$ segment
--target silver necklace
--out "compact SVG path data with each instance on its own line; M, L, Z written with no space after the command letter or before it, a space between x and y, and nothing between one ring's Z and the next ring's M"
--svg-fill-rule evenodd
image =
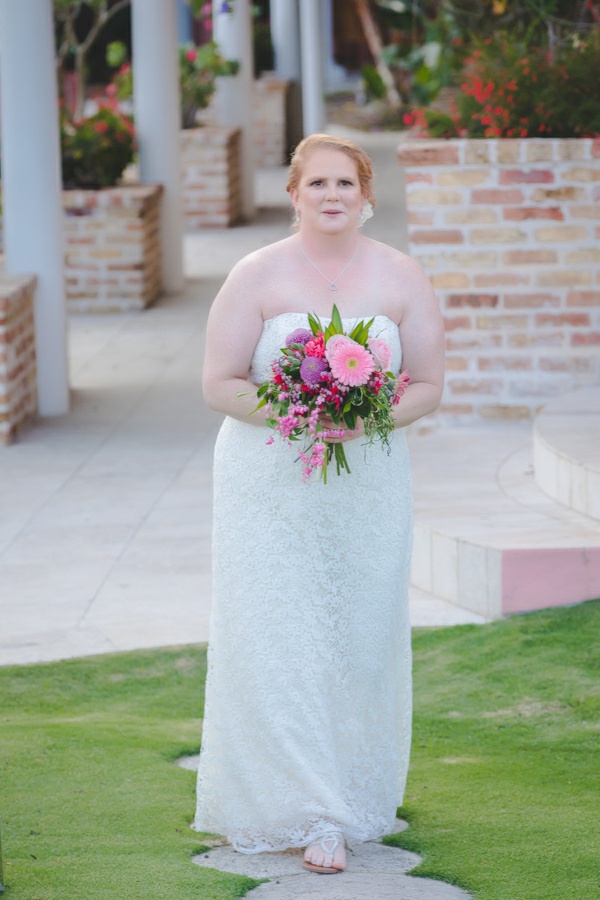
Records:
M322 277L326 279L330 291L337 291L338 289L336 283L351 264L356 254L358 243L356 244L355 249L351 257L336 277L332 281L319 269L303 248L302 243L300 243L300 248L303 254L308 261Z

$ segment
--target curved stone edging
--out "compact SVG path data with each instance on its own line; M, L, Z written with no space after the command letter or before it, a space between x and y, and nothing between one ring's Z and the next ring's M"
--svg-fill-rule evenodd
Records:
M348 870L330 877L315 875L302 868L303 851L299 849L255 854L240 854L228 844L215 841L210 851L198 854L193 858L194 864L224 872L242 875L257 879L270 879L268 883L259 885L247 895L254 900L332 900L470 900L470 895L459 888L444 882L407 875L422 860L418 855L409 851L385 845L377 840L363 843L348 842ZM198 755L177 760L181 767L192 770L197 769ZM408 827L407 822L396 820L398 832Z

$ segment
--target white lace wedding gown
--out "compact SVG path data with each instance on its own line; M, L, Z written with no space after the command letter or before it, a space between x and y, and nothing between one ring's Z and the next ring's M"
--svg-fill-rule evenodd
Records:
M270 430L226 417L216 442L214 470L213 599L205 714L198 780L197 830L224 834L238 851L249 853L303 846L333 828L361 842L392 831L397 806L402 802L409 757L411 718L411 665L407 594L412 528L409 459L403 432L395 431L390 455L378 444L365 450L361 439L344 444L352 473L338 476L333 465L325 486L316 473L304 484L295 451L276 436L275 445L266 446ZM251 380L257 383L271 376L270 364L295 328L308 326L305 313L285 313L266 321L252 361ZM392 371L400 371L401 351L397 326L386 317L377 316L370 335L385 338L393 349ZM343 320L347 331L357 320Z

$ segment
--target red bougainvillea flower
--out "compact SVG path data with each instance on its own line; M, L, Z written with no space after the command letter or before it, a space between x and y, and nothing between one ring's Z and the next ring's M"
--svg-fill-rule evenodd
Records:
M185 51L185 57L188 62L193 63L197 60L197 52L195 48L191 48Z

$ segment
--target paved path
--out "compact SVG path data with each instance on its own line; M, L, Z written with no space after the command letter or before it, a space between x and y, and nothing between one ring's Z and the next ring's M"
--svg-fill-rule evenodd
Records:
M255 222L237 228L208 230L185 238L186 287L181 295L164 297L145 313L70 317L72 407L67 416L41 420L10 447L0 449L0 664L36 662L120 650L207 640L210 595L211 464L213 443L221 418L202 404L200 378L206 314L220 284L233 264L246 253L289 234L289 207L284 187L287 172L283 169L260 172L257 181L260 210ZM401 184L393 156L397 138L388 134L363 141L374 157L381 203L365 229L373 236L403 247L405 231L400 207ZM445 624L483 620L478 616L414 590L410 599L414 625Z

